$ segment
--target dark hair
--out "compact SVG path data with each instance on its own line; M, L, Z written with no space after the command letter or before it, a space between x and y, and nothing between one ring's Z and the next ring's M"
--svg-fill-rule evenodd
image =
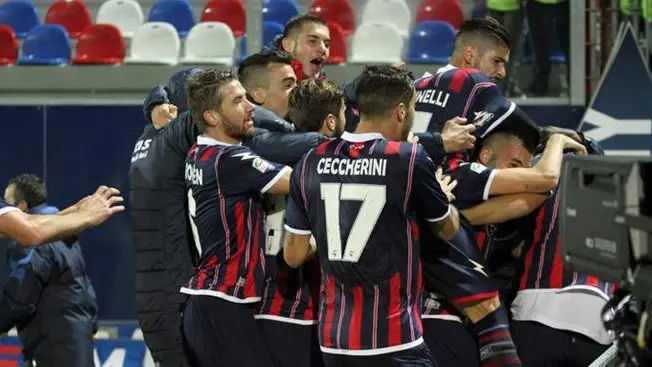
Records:
M459 47L458 41L467 38L483 38L498 43L502 43L509 49L510 47L509 34L503 25L499 21L494 18L488 16L484 18L468 20L462 24L456 37L455 48Z
M232 81L237 80L237 76L230 71L224 71L216 69L206 69L195 74L188 82L187 88L188 92L188 102L189 110L194 122L200 132L204 132L206 128L206 124L203 115L206 110L218 108L221 104L223 98L219 92L222 86Z
M287 52L278 50L273 50L253 54L243 60L238 69L238 78L245 88L248 91L253 88L261 86L267 78L266 68L271 64L284 64L291 65L292 61L292 57Z
M372 117L387 117L395 107L401 103L409 105L414 93L413 78L410 72L387 65L377 65L375 66L366 66L358 80L358 85L356 91L356 99L359 112L361 116Z
M299 131L319 131L325 118L330 114L338 116L343 102L343 91L338 85L328 80L314 79L309 79L302 82L291 91L289 99L289 116L291 120L297 127Z
M517 139L529 153L534 154L537 148L538 139L535 139L533 134L526 130L514 130L507 128L499 128L486 135L478 145L480 148L485 146L489 143L493 143L502 140L510 140ZM479 153L480 149L476 149L476 153Z
M45 202L47 197L47 193L44 181L39 177L33 174L21 174L10 179L8 185L14 185L14 195L15 205L22 201L25 201L29 209L30 209Z
M319 16L314 14L301 14L303 15L298 15L290 19L285 25L282 37L282 39L288 38L290 36L294 33L300 31L304 24L310 23L314 23L322 25L327 27L327 24L325 20Z

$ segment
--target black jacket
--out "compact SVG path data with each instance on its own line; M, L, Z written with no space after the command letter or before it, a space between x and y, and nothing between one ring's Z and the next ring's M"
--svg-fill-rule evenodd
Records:
M52 366L89 367L93 366L93 335L97 328L97 307L95 293L85 269L85 263L79 243L74 238L64 241L59 241L32 248L23 247L14 243L8 252L11 272L0 299L0 334L8 331L15 326L22 344L24 360L34 362L39 366ZM52 214L57 212L56 208L41 204L29 211L34 214Z

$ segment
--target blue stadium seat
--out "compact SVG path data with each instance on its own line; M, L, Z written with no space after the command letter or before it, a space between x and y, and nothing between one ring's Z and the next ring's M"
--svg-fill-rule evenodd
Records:
M274 40L276 36L283 33L284 27L283 25L277 22L269 21L264 21L263 24L262 45L267 45Z
M238 66L248 55L247 38L246 34L245 34L240 38L239 45L239 51L237 61Z
M427 21L417 24L412 30L409 42L409 62L419 64L430 64L428 63L443 64L448 63L452 52L456 34L456 30L449 23L442 21Z
M188 1L184 0L158 0L151 9L148 18L148 22L166 22L172 24L176 29L180 38L185 38L190 30L195 24L192 7Z
M280 23L278 24L284 25L293 17L299 14L299 10L298 6L294 0L263 0L263 21L266 22L270 21Z
M22 38L26 37L29 31L40 23L36 7L29 0L9 0L0 5L0 24L7 24L13 29L18 38Z
M68 38L68 33L62 25L49 24L35 26L28 34L23 43L22 50L22 55L18 61L18 65L64 65L68 64L71 56L71 47Z

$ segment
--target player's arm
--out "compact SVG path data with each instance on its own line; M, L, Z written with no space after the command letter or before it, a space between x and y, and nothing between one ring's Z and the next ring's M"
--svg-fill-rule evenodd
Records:
M442 187L435 174L436 169L432 161L426 154L422 147L415 145L414 149L418 149L414 164L414 169L412 181L414 186L410 199L412 203L417 210L417 213L429 222L434 233L446 240L451 239L459 229L459 219L457 209L451 204L447 195L442 189Z
M551 136L546 142L546 146L538 163L533 168L512 168L499 170L495 170L495 175L490 184L488 191L489 195L497 195L521 193L544 193L556 187L559 179L563 160L563 154L564 150L572 150L585 155L587 150L583 146L572 139L560 134L556 134Z
M223 154L228 155L219 164L219 170L217 175L226 192L236 193L255 192L266 194L287 195L289 191L289 183L292 170L290 167L263 159L249 148L245 146L233 146Z
M18 210L5 210L0 213L0 234L13 239L22 246L34 246L73 236L88 228L96 226L104 222L111 216L124 210L124 206L120 205L123 200L117 189L101 186L94 194L83 199L77 203L75 208L71 208L55 215L31 215Z
M305 157L295 168L291 177L289 195L286 208L285 239L283 246L283 258L286 264L292 268L296 268L302 265L309 258L316 248L311 246L311 227L305 201L302 194L301 185L306 184L301 176L303 173L302 165L306 164Z
M514 194L498 196L490 199L468 209L462 210L462 213L469 222L473 225L497 224L506 222L513 219L520 218L531 213L543 203L547 197L547 195L528 193L522 194Z
M324 136L315 132L307 132L283 133L257 129L256 135L243 143L249 147L263 158L271 161L291 166L295 165L299 161L303 155L326 139ZM283 146L283 150L278 148Z

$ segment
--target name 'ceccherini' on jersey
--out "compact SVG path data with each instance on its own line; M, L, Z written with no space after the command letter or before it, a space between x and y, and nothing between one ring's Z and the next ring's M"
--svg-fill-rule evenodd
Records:
M188 210L190 218L191 229L200 254L199 266L186 286L181 288L181 292L186 294L215 296L234 303L251 303L259 301L264 279L265 258L264 254L265 228L265 214L262 203L262 195L278 181L289 167L264 160L258 156L250 149L244 146L227 144L204 136L199 136L196 144L190 149L186 158L185 180L188 191Z
M286 231L302 235L314 234L322 272L322 287L320 301L319 332L321 349L324 353L366 356L390 353L415 347L423 342L420 314L422 285L416 216L422 216L433 222L444 220L450 214L450 205L434 175L435 167L421 145L390 141L375 133L363 134L344 133L341 138L328 140L308 153L298 164L293 172L286 212Z

